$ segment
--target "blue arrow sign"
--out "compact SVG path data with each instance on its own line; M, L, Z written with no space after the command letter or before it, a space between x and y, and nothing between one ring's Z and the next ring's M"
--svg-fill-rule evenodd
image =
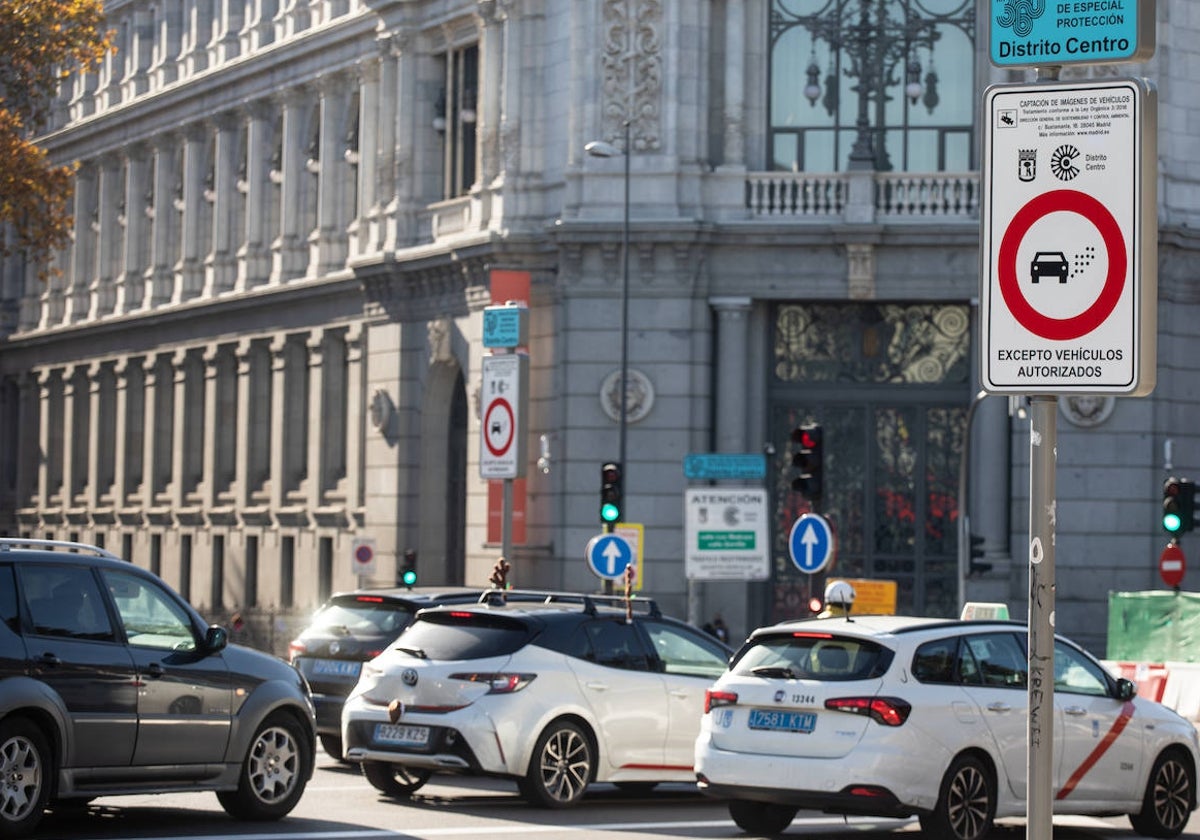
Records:
M826 567L833 558L834 548L831 528L827 520L818 514L808 513L797 519L791 529L789 540L789 552L794 565L802 572L809 574L817 573Z
M587 561L592 572L602 579L617 580L623 576L627 567L633 563L633 551L628 541L622 536L615 534L604 534L593 538L588 542L585 553Z

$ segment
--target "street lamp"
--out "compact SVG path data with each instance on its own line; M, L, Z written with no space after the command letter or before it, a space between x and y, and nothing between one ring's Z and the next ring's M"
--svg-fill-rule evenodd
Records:
M620 357L619 391L619 421L618 463L627 476L626 452L628 399L627 389L628 375L628 334L630 203L630 122L626 119L623 123L624 137L624 150L604 141L593 141L586 144L584 150L588 155L604 158L623 156L622 268L621 274ZM605 527L611 532L614 522Z

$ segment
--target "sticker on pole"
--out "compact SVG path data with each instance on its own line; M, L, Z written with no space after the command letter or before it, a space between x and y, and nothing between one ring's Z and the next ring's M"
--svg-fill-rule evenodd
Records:
M1156 256L1155 100L1153 90L1142 80L1121 80L1105 83L997 85L985 94L985 136L981 214L981 371L984 389L990 393L1143 395L1153 390L1156 360Z

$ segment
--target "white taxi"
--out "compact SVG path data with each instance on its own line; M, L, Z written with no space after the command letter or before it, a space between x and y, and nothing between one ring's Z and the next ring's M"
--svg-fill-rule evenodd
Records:
M708 694L694 758L699 787L706 794L727 800L735 823L750 834L782 833L800 808L843 814L919 818L925 836L950 840L982 840L997 817L1026 815L1028 708L1027 625L1015 622L853 615L787 622L754 631ZM1134 830L1145 836L1169 838L1180 835L1196 805L1197 733L1192 723L1160 704L1137 697L1133 682L1115 677L1083 649L1058 636L1054 653L1054 814L1128 815Z

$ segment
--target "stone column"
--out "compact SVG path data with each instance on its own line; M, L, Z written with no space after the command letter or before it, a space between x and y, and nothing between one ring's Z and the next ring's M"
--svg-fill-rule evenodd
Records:
M210 510L219 506L217 473L218 467L219 432L223 423L233 422L235 418L221 418L219 411L219 392L221 369L221 346L213 342L204 347L202 357L204 378L203 445L203 463L199 494L203 507Z
M239 37L247 7L251 8L252 4L236 0L214 0L212 35L207 46L208 62L209 66L218 66L228 62L240 55L240 41Z
M747 452L747 407L749 403L747 354L749 345L748 320L752 301L750 297L711 297L709 302L717 317L717 335L715 404L717 408L716 425L716 448L718 452Z
M150 67L154 88L161 89L175 81L179 76L179 55L182 43L182 0L160 0L156 7L155 63Z
M177 162L177 137L169 134L156 138L153 197L149 210L152 221L151 250L151 264L147 270L146 297L142 308L155 308L171 301L174 283L174 273L172 265L174 253L173 240L174 228L173 221L177 213L173 205Z
M114 311L119 314L134 311L144 304L144 283L143 272L149 268L143 261L147 251L146 244L149 225L148 211L152 209L146 200L149 194L150 162L146 147L136 143L127 150L125 174L124 228L123 264L115 283Z
M129 100L146 92L149 87L149 78L148 74L153 56L154 40L154 14L150 5L139 5L133 10L129 47L129 52L126 57L127 74L123 80L123 99Z
M162 438L170 439L172 429L163 427L158 423L159 405L164 396L161 389L159 356L152 354L143 359L144 381L143 462L143 507L148 511L157 507L159 489L165 485L164 466L158 456Z
M274 112L267 102L257 102L250 105L246 124L247 138L244 183L238 185L245 193L244 238L237 252L237 273L234 290L244 291L267 282L271 271L271 256L269 248L267 226L273 187L269 179L269 162L274 140L273 120Z
M307 338L308 368L308 396L307 461L306 494L310 510L315 510L322 505L322 493L326 485L326 455L323 444L324 431L328 421L327 412L334 408L325 404L326 379L329 374L326 365L328 355L325 343L330 338L322 328L311 332Z
M172 302L178 303L197 298L204 290L204 270L203 261L210 243L203 241L205 232L211 231L211 227L202 216L208 213L210 220L212 211L205 200L205 179L207 163L207 145L210 138L210 130L205 124L188 127L185 136L184 147L182 213L182 246L180 259L174 268L181 279Z
M238 34L239 42L238 46L240 54L249 54L271 43L274 37L274 28L273 17L278 4L275 0L246 0L244 8L244 23Z
M486 189L492 187L495 180L501 176L499 135L502 91L504 76L504 31L495 0L480 0L479 9L484 25L481 46L482 71L478 77L479 90L477 94L479 126L477 140L480 152L480 166L477 182Z
M102 440L101 423L104 377L101 363L93 362L87 368L88 429L87 444L86 482L83 495L84 505L93 512L99 507L102 495L100 484L103 457L111 456L111 441Z
M88 317L94 319L113 313L115 303L114 276L116 272L118 248L124 237L117 223L119 208L125 189L125 185L118 159L113 156L107 156L100 162L97 194L96 257L89 290L90 303Z
M38 398L40 404L37 451L43 456L37 461L36 492L37 496L36 507L43 511L50 509L53 489L52 483L55 479L52 469L55 462L53 424L62 420L61 413L55 412L53 402L55 390L61 386L61 370L44 368L36 373L37 378ZM61 450L57 455L61 464Z
M351 257L374 252L378 246L377 231L373 223L379 212L378 197L380 154L378 141L379 129L381 64L386 60L381 56L368 56L359 64L358 148L356 152L357 199L348 244Z
M254 417L252 384L253 370L253 342L249 339L239 339L235 351L237 385L236 452L234 470L233 495L235 508L242 509L250 505L252 501L250 497L250 450L253 440L253 424L258 418Z
M240 197L236 192L237 159L240 135L238 120L234 114L224 114L218 117L215 141L213 199L211 204L212 222L212 249L205 258L205 272L204 297L212 297L234 289L237 269L234 252L232 221L237 218L235 206Z
M305 140L307 100L303 88L286 92L282 107L283 125L282 159L280 164L282 195L280 210L280 227L272 246L272 260L271 283L275 284L304 275L307 259L305 232L300 231L303 195L301 179L309 176L305 169Z
M270 480L270 508L277 513L284 507L286 501L285 486L288 482L289 469L286 434L288 413L287 398L287 374L289 341L284 334L273 339L270 347L271 369L271 411Z
M95 263L94 246L98 222L93 219L96 191L96 168L94 163L84 163L77 172L74 199L74 242L71 251L70 278L66 296L66 320L73 323L87 319L90 307L90 290Z
M311 246L308 262L308 277L321 277L345 267L347 247L345 229L349 221L343 197L346 187L353 175L344 157L348 105L347 80L344 74L338 73L324 78L319 85L320 117L319 154L317 188L317 224L310 237Z
M38 377L35 371L24 371L18 375L18 402L17 447L16 502L18 509L33 506L39 493L39 472L45 459L39 456L47 450L38 447L43 419L40 415L41 402Z
M130 483L128 455L129 385L130 360L128 356L119 356L113 366L114 406L113 415L114 419L113 462L113 484L112 491L114 508L118 510L125 507Z
M371 220L370 251L395 249L397 241L396 216L398 203L397 180L399 132L398 117L401 98L400 79L400 47L404 43L403 36L378 41L381 53L378 120L378 129L375 196L370 208ZM406 120L406 129L411 133L418 120Z
M724 165L744 167L744 88L745 84L744 71L746 49L744 0L726 0L725 73Z
M365 501L364 483L365 471L366 373L366 333L362 324L354 324L349 328L345 337L346 346L347 404L345 499L348 513L352 521L360 525Z
M76 505L76 492L78 487L83 484L82 476L86 476L87 464L79 462L76 457L76 435L87 432L76 428L76 420L78 416L77 401L86 401L89 395L85 384L81 389L78 374L80 369L73 364L63 369L62 454L62 503L64 510Z

